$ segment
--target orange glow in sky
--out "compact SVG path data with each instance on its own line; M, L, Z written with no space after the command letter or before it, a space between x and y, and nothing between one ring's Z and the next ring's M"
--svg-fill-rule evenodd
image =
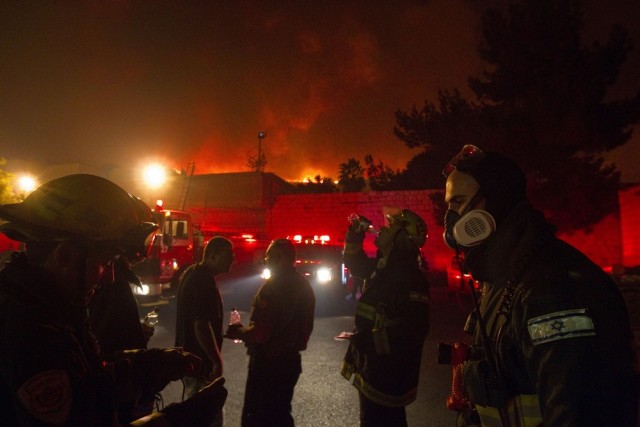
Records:
M481 74L483 65L477 54L482 7L506 4L506 0L473 1L469 0L401 0L390 2L261 2L243 1L135 2L126 0L113 2L4 2L0 7L0 28L8 43L0 47L0 112L0 156L8 160L90 164L107 171L117 168L134 168L146 158L162 158L165 165L178 170L195 161L196 173L249 171L248 160L258 154L258 131L267 131L261 147L267 162L265 170L292 181L317 176L338 179L339 165L352 157L362 162L367 153L395 170L403 167L419 151L408 149L393 133L396 111L422 107L426 99L435 101L439 89L459 89L464 96L470 96L466 77ZM620 22L640 46L640 2L633 0L610 0L606 2L587 2L592 9L585 16L585 23L597 40L605 40L611 24ZM619 77L619 88L636 90L640 53L636 47ZM640 148L639 129L629 150L618 161L631 163ZM640 179L640 170L632 165L628 169Z

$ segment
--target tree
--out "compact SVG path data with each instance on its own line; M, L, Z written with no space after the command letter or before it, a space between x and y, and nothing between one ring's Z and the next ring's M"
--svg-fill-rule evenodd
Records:
M339 164L339 178L338 185L342 192L357 192L362 190L366 184L364 177L364 169L359 161L353 158L349 158L346 163Z
M628 142L631 136L632 126L640 120L640 91L630 98L613 100L606 97L607 91L616 81L619 71L631 48L627 33L620 27L613 27L606 44L594 43L585 47L581 41L582 19L581 1L577 0L523 0L511 5L507 15L496 9L487 9L482 18L483 41L478 51L486 66L481 76L469 77L469 86L477 97L474 101L466 101L456 92L439 92L438 105L427 101L420 112L415 107L408 113L397 111L395 134L410 147L423 147L423 152L407 165L407 174L428 168L427 163L437 159L440 163L433 170L440 169L463 144L473 143L485 149L504 152L520 163L528 176L530 198L564 231L588 228L616 209L620 174L615 165L605 165L603 154Z
M263 171L267 163L266 157L265 157L264 153L260 153L259 159L258 156L248 155L247 165L250 169L257 172L258 171Z
M18 201L18 199L13 189L14 175L2 169L3 166L6 165L6 160L0 156L0 204L14 203Z
M331 193L337 191L337 187L333 180L329 177L321 177L320 175L316 175L312 181L307 181L303 183L296 183L295 186L297 192L302 193L312 193L316 194L321 193Z
M365 156L366 175L369 182L369 185L372 190L381 191L398 189L398 178L399 171L395 171L390 167L384 164L381 160L376 164L372 155L369 154Z

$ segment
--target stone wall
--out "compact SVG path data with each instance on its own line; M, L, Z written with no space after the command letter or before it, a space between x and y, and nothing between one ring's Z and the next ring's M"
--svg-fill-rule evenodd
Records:
M425 248L425 254L431 270L446 270L453 253L442 241L443 228L434 217L434 209L429 196L437 190L416 190L414 191L401 191L353 193L305 194L279 195L272 209L266 212L266 230L268 235L273 238L297 234L329 234L335 240L342 243L347 225L347 217L353 212L366 216L377 226L384 225L384 214L397 209L408 208L422 216L428 224L429 238ZM583 232L568 234L559 233L559 237L580 249L599 265L606 268L622 261L622 246L620 216L611 215L595 226L589 233ZM375 253L375 248L372 243L372 236L365 241L365 250L371 254ZM630 236L636 243L640 242L640 236ZM635 232L640 234L640 226L636 225ZM635 210L640 213L640 205ZM635 252L636 256L640 251L636 248ZM628 261L633 259L627 254ZM640 203L640 196L635 203ZM633 218L638 218L637 212Z
M619 199L622 248L622 263L626 266L636 266L640 265L640 185L636 185L618 192Z
M268 234L273 237L284 237L295 234L329 234L333 240L342 243L348 223L347 219L350 214L355 212L370 219L377 228L384 224L384 215L406 208L416 212L427 222L429 238L425 248L425 255L432 270L445 270L453 253L442 241L442 227L435 222L433 206L429 197L436 190L414 190L412 191L401 191L354 193L304 194L279 195L270 213L267 225ZM365 240L365 250L372 255L376 253L373 244L373 234Z

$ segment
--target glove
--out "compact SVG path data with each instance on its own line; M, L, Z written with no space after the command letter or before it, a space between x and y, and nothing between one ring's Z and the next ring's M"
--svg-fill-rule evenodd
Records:
M365 240L365 235L364 231L357 231L351 230L351 225L347 232L345 237L344 254L346 255L350 255L359 253L362 249L364 238Z
M146 324L142 323L141 322L141 326L144 338L145 338L145 342L148 343L150 339L154 334L155 330L155 328L151 326L147 326Z
M186 375L195 376L202 364L201 358L193 354L183 351L179 348L162 349L156 348L146 350L125 351L126 356L130 357L131 362L132 380L143 388L144 392L149 392L156 393L164 389L169 382L180 379Z
M172 427L206 427L210 425L217 415L222 409L226 400L228 392L223 386L225 381L223 377L219 377L214 381L201 389L191 397L182 403L171 404L161 411L169 421Z

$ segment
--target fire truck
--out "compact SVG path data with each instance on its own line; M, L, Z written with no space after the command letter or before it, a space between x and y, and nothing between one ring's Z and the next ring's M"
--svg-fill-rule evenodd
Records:
M152 212L153 217L152 221L158 224L159 228L153 239L149 255L144 260L133 267L133 271L141 280L141 286L133 286L132 289L139 303L144 304L152 304L160 299L172 298L177 295L180 277L189 266L201 261L204 248L209 239L215 236L225 237L233 242L235 254L234 271L241 273L258 272L268 244L269 240L247 233L218 231L209 228L207 224L194 225L190 213L184 211L163 209L159 203Z
M22 243L8 238L7 236L0 232L0 271L4 268L5 264L10 258L12 251L18 251L22 249Z
M193 226L190 213L176 210L163 210L159 204L152 213L153 217L152 221L158 224L159 228L154 237L148 257L133 267L134 273L140 278L142 286L133 288L135 296L142 300L157 299L171 292L177 288L177 282L181 273L189 266L197 261L204 243L201 235Z

